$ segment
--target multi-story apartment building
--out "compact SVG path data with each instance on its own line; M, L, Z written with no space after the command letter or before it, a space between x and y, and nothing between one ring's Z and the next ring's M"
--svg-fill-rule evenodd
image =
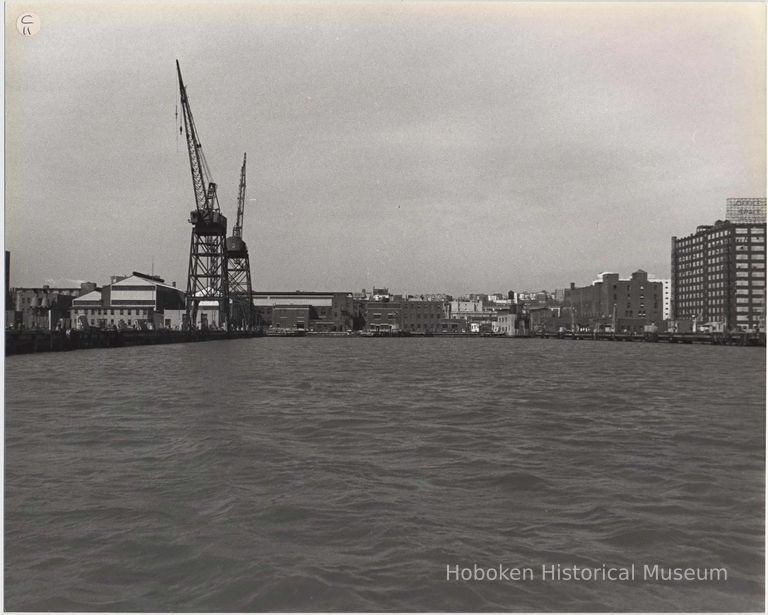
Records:
M649 280L646 271L638 270L628 279L620 279L619 273L602 273L592 285L578 288L572 283L570 288L565 290L562 314L570 316L573 327L596 329L607 329L618 331L642 332L645 325L660 325L663 319L663 286L661 282Z
M682 238L672 237L671 272L672 300L672 318L676 320L691 320L697 323L697 328L705 327L713 329L737 330L751 330L765 326L765 246L766 224L718 221L713 225L700 225L693 234Z

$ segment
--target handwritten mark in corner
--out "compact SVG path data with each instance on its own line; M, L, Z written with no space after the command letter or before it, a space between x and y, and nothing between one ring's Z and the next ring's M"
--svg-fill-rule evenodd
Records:
M30 12L26 12L19 16L17 20L17 29L22 36L33 36L38 33L41 27L41 21L38 15Z

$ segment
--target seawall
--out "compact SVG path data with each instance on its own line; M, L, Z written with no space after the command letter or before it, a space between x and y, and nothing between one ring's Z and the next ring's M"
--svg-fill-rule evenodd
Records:
M95 328L87 330L63 332L57 331L5 331L5 355L67 351L83 349L123 347L130 346L201 342L228 339L259 337L264 335L260 332L192 331L160 330L151 331L132 330L103 330Z

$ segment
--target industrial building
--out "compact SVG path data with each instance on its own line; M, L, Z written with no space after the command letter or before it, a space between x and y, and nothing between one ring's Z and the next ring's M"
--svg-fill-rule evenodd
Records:
M692 321L694 330L730 331L734 330L749 331L765 328L765 245L766 223L718 221L713 225L699 225L694 233L683 238L672 237L671 264L672 299L672 320Z
M317 292L307 291L277 292L253 291L252 296L254 311L258 321L266 327L276 330L290 330L328 332L353 331L354 321L353 296L351 292Z
M96 288L96 284L91 282L83 282L72 280L65 280L37 287L19 287L10 289L10 308L7 316L8 320L7 325L17 329L45 329L70 328L70 309L74 299L90 292Z
M646 325L660 325L663 320L663 286L661 282L649 280L647 272L638 269L629 279L621 279L618 273L603 272L592 285L578 288L572 282L570 288L565 290L563 309L560 316L570 316L573 329L582 328L619 332L642 332Z
M371 300L366 302L364 308L365 332L406 332L422 334L432 334L440 332L443 320L446 316L447 304L442 301L433 301L387 294L385 300ZM382 297L380 292L376 297Z
M145 328L173 328L178 326L178 316L185 308L185 294L173 285L167 285L162 278L134 271L131 276L114 276L108 285L78 297L72 301L71 317L74 327L81 328L86 326L103 328L114 327Z

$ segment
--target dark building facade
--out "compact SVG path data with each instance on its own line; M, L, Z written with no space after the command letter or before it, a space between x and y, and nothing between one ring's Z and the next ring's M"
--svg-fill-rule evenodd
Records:
M694 320L697 328L706 327L718 330L753 330L765 326L765 245L766 223L736 223L729 221L718 221L713 225L700 225L693 234L682 238L672 237L671 264L671 276L672 294L671 307L673 320Z
M442 301L419 300L394 295L385 300L368 300L364 305L365 314L364 319L365 323L364 327L367 332L407 332L419 334L434 334L442 331L442 322L446 315L446 303Z
M277 292L255 291L252 294L255 313L263 325L275 329L282 329L327 332L343 332L353 330L355 315L352 292L319 292L309 291Z
M649 280L647 272L638 269L629 279L621 279L618 273L601 273L599 279L589 286L577 288L572 282L571 288L565 290L563 307L560 316L570 320L572 328L587 328L591 330L606 330L636 332L642 332L646 325L660 325L663 319L663 286L661 282Z
M54 329L62 327L67 328L72 325L69 321L71 316L70 310L74 299L90 292L96 288L96 283L86 282L79 286L61 287L46 285L40 287L10 288L11 308L8 312L7 326L11 325L15 328L30 329Z

